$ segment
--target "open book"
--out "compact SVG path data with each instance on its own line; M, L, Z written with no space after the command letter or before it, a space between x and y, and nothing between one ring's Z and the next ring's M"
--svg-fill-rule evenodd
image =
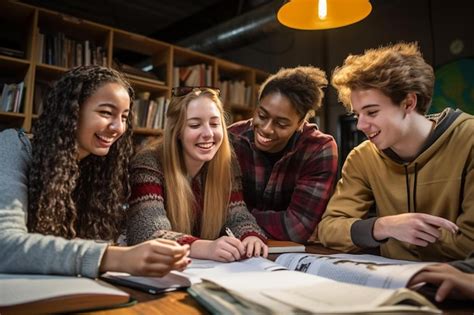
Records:
M62 276L40 275L0 274L0 314L36 314L83 311L97 309L121 307L130 305L130 298L129 294L104 283L87 278L70 277Z
M335 254L331 255L305 254L282 254L274 262L291 270L299 271L332 279L337 281L379 288L389 288L393 289L402 288L406 286L411 278L422 269L433 263L424 263L401 260L390 259L379 256L371 255Z
M364 255L337 255L285 254L275 262L260 258L254 258L239 262L224 264L201 263L193 260L193 265L184 273L200 276L204 281L191 287L188 292L212 312L243 314L251 312L266 313L283 313L287 314L309 312L334 313L414 312L427 313L441 313L438 309L421 295L404 287L411 277L426 264L413 263L404 261L387 260L378 256ZM355 276L359 269L363 270L359 277ZM330 276L339 280L329 279Z

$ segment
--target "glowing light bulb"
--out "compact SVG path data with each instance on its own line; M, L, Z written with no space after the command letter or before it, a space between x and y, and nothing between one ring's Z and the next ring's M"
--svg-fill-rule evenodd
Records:
M323 20L326 19L327 15L327 0L319 0L318 3L318 15L319 19Z

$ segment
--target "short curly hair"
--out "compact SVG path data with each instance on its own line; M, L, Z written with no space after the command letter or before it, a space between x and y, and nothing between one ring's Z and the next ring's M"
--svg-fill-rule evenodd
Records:
M352 110L351 100L350 99L351 91L359 89L378 89L392 100L396 104L400 104L406 97L408 93L415 93L417 97L416 111L423 115L427 112L431 104L435 79L433 69L423 58L417 43L400 43L392 45L367 50L361 55L351 55L346 58L343 65L334 70L332 78L332 85L337 89L340 101L345 105L348 110Z
M101 87L108 83L119 83L130 95L130 112L134 95L133 89L121 73L109 68L98 66L81 66L73 69L64 74L53 86L43 102L44 111L33 126L32 161L29 171L29 186L28 227L30 231L72 239L76 237L92 239L115 240L120 233L124 212L123 207L130 194L128 164L133 150L132 141L132 116L127 117L127 130L110 148L109 153L105 156L90 155L80 161L78 159L77 129L80 109L84 102Z
M324 96L323 88L327 87L328 81L325 72L316 67L308 66L301 66L293 68L282 68L275 74L270 76L260 87L258 99L260 101L267 95L275 93L280 93L289 99L300 117L305 118L309 113L317 111L321 106L322 100Z

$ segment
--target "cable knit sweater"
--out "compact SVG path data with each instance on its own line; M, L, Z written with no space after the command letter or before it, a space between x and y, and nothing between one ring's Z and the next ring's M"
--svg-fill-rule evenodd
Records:
M162 238L174 240L181 244L190 244L198 239L202 220L204 189L203 185L204 181L203 170L194 177L191 184L196 200L194 216L196 219L192 226L192 236L172 230L171 223L168 218L165 206L166 202L165 193L165 181L161 162L159 161L157 148L145 150L137 154L131 163L131 177L132 195L130 201L130 216L127 221L127 243L131 245L155 238ZM266 236L257 224L255 219L247 209L242 197L241 176L237 161L232 159L234 177L230 200L227 211L227 216L225 224L221 230L221 235L225 235L224 228L229 227L238 239L243 239L248 236L257 236L266 242Z

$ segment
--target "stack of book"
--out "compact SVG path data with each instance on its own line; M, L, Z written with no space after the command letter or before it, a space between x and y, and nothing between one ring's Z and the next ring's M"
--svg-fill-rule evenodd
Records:
M133 102L134 122L134 126L141 128L148 128L155 129L159 128L163 129L165 124L166 117L166 113L169 103L169 99L167 99L163 96L156 97L155 99L150 99L150 92L141 92L137 94L137 99Z

